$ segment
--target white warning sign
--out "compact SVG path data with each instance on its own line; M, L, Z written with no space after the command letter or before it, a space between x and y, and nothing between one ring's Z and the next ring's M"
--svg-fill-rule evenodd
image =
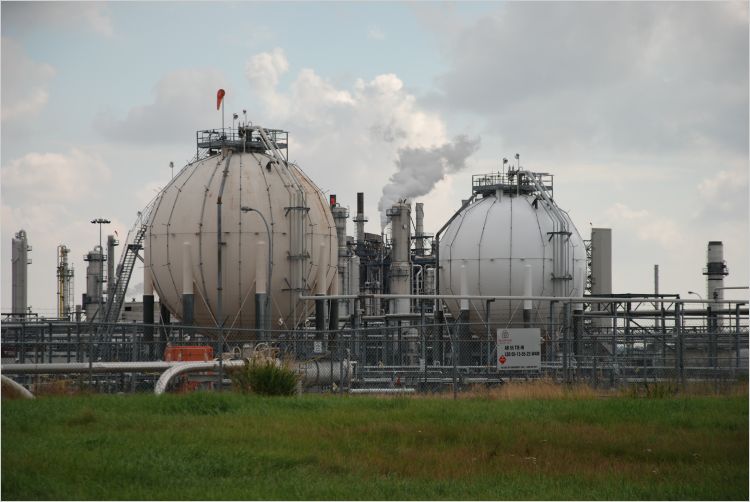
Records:
M498 370L539 370L541 362L541 336L539 328L512 328L502 329L497 329L497 366Z

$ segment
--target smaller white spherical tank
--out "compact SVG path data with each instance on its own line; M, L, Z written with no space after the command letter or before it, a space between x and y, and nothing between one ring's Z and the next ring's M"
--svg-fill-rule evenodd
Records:
M296 165L275 161L272 156L262 152L225 151L186 165L162 191L150 216L145 241L145 262L160 300L177 318L182 318L182 292L191 290L182 278L192 276L194 297L194 323L199 326L217 326L218 268L217 210L222 209L222 306L224 325L228 328L254 328L255 324L256 269L266 272L262 265L267 263L267 250L259 241L268 242L267 231L262 219L256 212L241 211L243 207L255 208L264 216L271 230L273 244L270 324L272 329L289 329L299 324L310 314L311 304L298 299L300 294L311 294L321 290L329 293L335 275L337 254L336 229L328 205L319 189ZM317 285L319 266L324 268L325 285ZM183 272L184 256L191 261ZM268 289L264 283L258 290L264 292ZM224 184L220 206L218 200Z
M440 236L440 294L461 295L461 269L465 266L467 293L471 295L504 296L522 296L526 294L525 288L527 264L531 266L531 295L539 296L581 297L585 286L586 254L583 240L567 214L561 210L556 214L566 219L569 235L560 241L567 249L558 254L565 257L565 264L558 269L565 271L566 278L554 278L553 232L557 230L553 212L548 204L534 193L497 192L488 191L461 210ZM490 308L490 322L497 327L506 326L521 326L523 317L523 301L494 301ZM532 320L535 326L545 326L549 311L547 302L534 301L532 307ZM471 301L470 312L472 322L485 322L485 307L484 301ZM447 301L447 305L453 316L458 316L459 304L455 301Z

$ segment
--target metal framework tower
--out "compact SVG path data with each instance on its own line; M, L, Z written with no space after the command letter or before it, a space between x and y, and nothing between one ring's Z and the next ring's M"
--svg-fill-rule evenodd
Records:
M70 249L66 246L62 244L57 247L57 317L63 319L69 319L72 312L72 304L74 296L74 270L68 261L68 256Z

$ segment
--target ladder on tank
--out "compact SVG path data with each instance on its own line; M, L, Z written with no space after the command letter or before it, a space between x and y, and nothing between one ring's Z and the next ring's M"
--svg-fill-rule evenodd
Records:
M143 240L148 229L147 222L153 205L153 201L139 214L135 224L129 233L126 244L117 267L116 280L112 295L107 300L105 315L99 330L101 334L111 334L115 325L118 321L135 264L142 246Z

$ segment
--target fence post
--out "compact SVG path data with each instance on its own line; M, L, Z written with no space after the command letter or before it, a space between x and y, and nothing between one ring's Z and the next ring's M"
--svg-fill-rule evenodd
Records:
M457 398L457 355L456 346L457 340L458 328L454 322L454 329L452 334L449 325L448 328L448 332L451 339L452 370L452 381L453 399L456 400Z
M360 298L355 298L353 302L353 310L351 318L352 320L353 340L354 342L353 350L356 357L360 357L360 340L359 338L360 334L359 330L360 322L360 316L359 312L360 306Z
M554 328L554 309L556 301L552 299L549 304L548 331L547 329L548 343L546 353L546 358L548 363L556 360L556 352L557 337Z
M566 303L563 307L562 343L563 355L563 377L565 384L570 383L569 366L569 344L568 346L569 338L569 320L570 304Z
M18 345L20 349L20 353L19 360L20 363L25 363L25 354L26 350L25 339L25 323L21 320L21 328L19 334L19 341Z
M91 389L93 385L93 341L91 331L89 331L89 346L88 350L89 368L89 388Z
M343 358L341 342L342 342L341 331L337 330L335 333L337 349L337 353L340 372L340 378L339 382L338 391L339 395L342 395L342 388L344 384L344 379Z
M610 375L610 386L615 387L617 380L616 374L617 368L617 327L618 322L617 317L617 303L613 301L609 304L612 311L612 324L611 335L612 335L610 364L611 368Z
M66 362L69 363L71 362L71 345L72 341L71 336L71 329L70 325L67 325L66 330L67 335L66 348Z
M735 324L734 339L735 361L735 378L739 375L740 362L740 346L739 342L740 334L740 308L741 304L737 304L735 308Z
M681 304L677 303L675 305L675 330L676 338L677 356L678 376L681 384L684 388L684 343L682 325Z

